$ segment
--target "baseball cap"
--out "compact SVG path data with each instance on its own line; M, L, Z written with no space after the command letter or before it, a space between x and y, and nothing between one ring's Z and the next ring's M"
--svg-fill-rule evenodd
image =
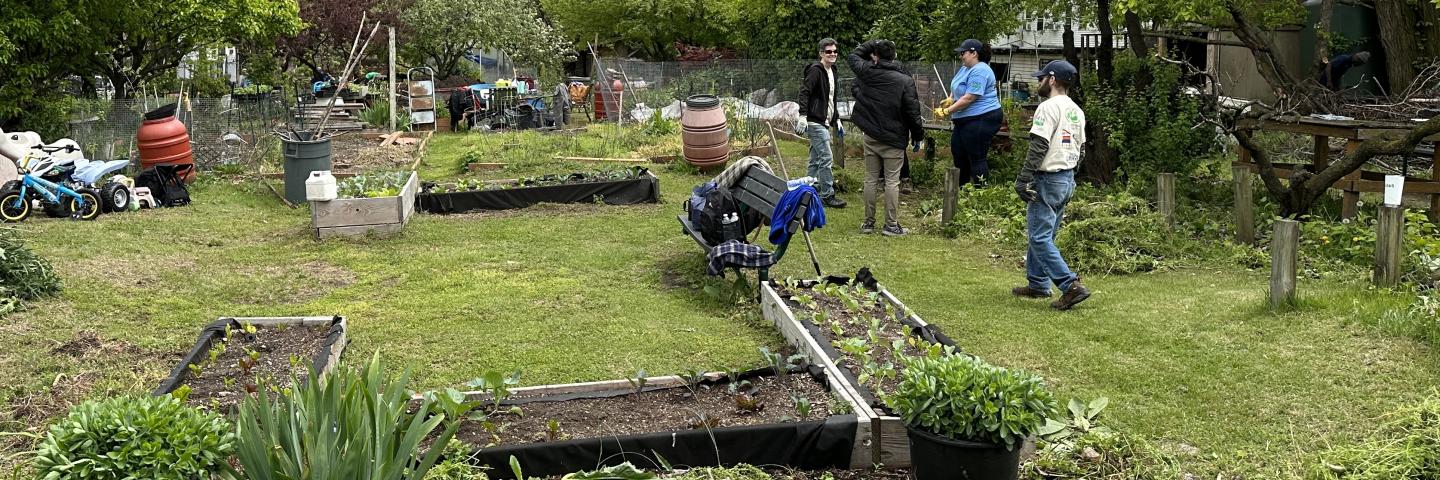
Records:
M959 54L968 51L979 51L983 46L981 41L974 39L968 39L963 41L961 45L953 50L954 53Z
M1078 75L1077 69L1067 61L1063 60L1055 60L1050 62L1041 70L1033 73L1032 76L1036 78L1041 78L1052 75L1058 79L1073 83Z

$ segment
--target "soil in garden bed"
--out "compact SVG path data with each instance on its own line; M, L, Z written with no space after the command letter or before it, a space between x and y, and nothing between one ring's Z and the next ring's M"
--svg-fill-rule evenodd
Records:
M224 349L213 361L208 353L196 359L202 368L198 378L193 369L187 369L184 385L191 387L189 403L200 406L214 406L217 401L221 411L226 411L263 383L284 387L292 385L293 379L307 375L316 354L325 343L332 326L328 325L318 326L283 325L267 326L256 326L253 336L238 328L232 329L229 341L223 341L223 337L217 338L211 346L212 353L224 343ZM251 363L251 351L259 354L247 371L241 363Z
M858 285L820 285L810 288L805 288L777 285L777 291L786 301L799 321L814 324L821 335L817 340L833 348L839 355L836 365L849 371L855 379L866 378L857 385L875 392L893 392L900 382L899 374L902 367L894 349L896 342L902 343L900 353L905 356L922 356L924 352L907 339L912 327L897 320L894 311L887 311L884 300L878 294ZM871 366L890 366L893 376L865 375L864 359L844 347L847 342L858 346L863 341L863 350L869 352ZM927 342L917 339L922 346Z
M697 387L694 395L685 387L648 391L637 396L632 393L604 398L589 398L558 401L525 401L520 396L511 400L519 403L522 413L518 415L503 411L490 417L496 432L487 431L479 422L467 421L455 437L476 446L517 444L626 435L683 430L766 424L798 419L807 421L820 420L830 415L830 392L807 373L750 378L752 398L759 408L751 409L742 408L739 394L731 394L726 384ZM808 399L812 409L800 419L793 398ZM558 431L551 431L551 421L557 422Z

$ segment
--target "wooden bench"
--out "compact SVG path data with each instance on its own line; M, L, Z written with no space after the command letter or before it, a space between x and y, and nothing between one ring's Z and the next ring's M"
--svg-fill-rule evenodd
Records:
M758 166L750 166L730 190L740 205L742 219L749 209L761 214L763 225L769 225L777 203L788 190L787 182ZM683 232L687 234L707 253L715 247L705 239L698 225L691 224L687 212L678 216ZM797 207L797 212L789 224L789 230L798 230L811 201L811 196L805 196ZM788 248L792 235L776 248L772 253L773 264L779 262ZM758 267L759 281L763 283L769 280L769 267ZM738 271L740 267L733 267ZM751 231L746 229L747 234Z

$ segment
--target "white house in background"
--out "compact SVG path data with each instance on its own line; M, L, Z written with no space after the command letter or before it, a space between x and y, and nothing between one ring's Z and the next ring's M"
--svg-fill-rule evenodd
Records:
M1034 84L1034 79L1029 75L1051 61L1063 58L1063 42L1064 22L1042 17L1025 17L1018 32L992 39L993 58L990 63L1001 83L1009 84L1016 81ZM1076 49L1091 50L1098 47L1100 32L1094 25L1081 25L1077 22L1070 25L1074 33ZM1113 33L1114 49L1128 48L1122 26Z

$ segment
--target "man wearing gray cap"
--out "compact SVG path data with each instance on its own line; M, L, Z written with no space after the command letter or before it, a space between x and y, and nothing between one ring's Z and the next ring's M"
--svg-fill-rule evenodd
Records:
M1013 295L1031 298L1046 298L1051 296L1050 287L1052 283L1061 291L1061 297L1050 304L1054 309L1067 310L1090 297L1090 292L1069 268L1055 243L1064 209L1075 189L1075 171L1082 157L1082 145L1085 141L1085 116L1080 107L1068 96L1068 92L1078 81L1078 72L1074 66L1062 59L1051 62L1032 76L1040 79L1039 94L1047 99L1039 105L1033 118L1026 158L1015 184L1016 191L1027 204L1027 224L1028 244L1026 258L1027 285L1012 289Z

